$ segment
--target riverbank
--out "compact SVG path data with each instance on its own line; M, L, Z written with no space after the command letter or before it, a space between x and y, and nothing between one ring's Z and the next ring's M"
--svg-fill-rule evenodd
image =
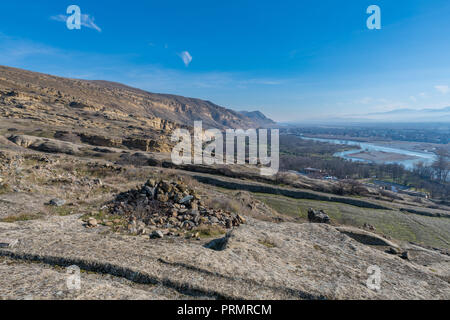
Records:
M379 151L361 151L363 152L349 154L346 156L356 159L358 159L375 163L390 163L404 161L408 161L420 159L419 157L406 155L402 154L394 153Z
M332 156L338 157L352 161L366 161L381 164L390 164L394 163L402 165L407 169L411 170L414 166L420 162L427 166L431 166L436 159L436 155L428 150L419 152L409 149L403 149L406 145L402 143L402 148L395 147L394 142L389 142L389 147L384 144L388 142L381 143L381 142L372 143L349 140L333 139L298 136L303 139L327 143L345 145L355 147L355 149L336 153Z

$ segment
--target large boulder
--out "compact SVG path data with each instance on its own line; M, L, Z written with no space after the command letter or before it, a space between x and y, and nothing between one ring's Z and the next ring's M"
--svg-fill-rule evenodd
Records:
M312 223L330 223L330 219L328 215L324 212L322 210L318 211L316 211L310 208L308 211L308 220Z

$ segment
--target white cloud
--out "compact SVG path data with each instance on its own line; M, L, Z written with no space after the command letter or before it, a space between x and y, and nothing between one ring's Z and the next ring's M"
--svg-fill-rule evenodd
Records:
M102 32L102 29L95 23L95 19L94 17L89 15L90 14L81 14L81 25L88 28L93 29L99 32ZM57 21L66 23L67 19L69 16L62 14L50 17L50 19Z
M434 87L436 88L435 89L441 93L443 94L447 94L449 91L450 93L450 89L448 85L438 85Z
M188 51L182 51L184 52L180 53L180 56L186 66L190 66L189 65L192 61L193 58L192 57Z
M414 101L415 103L417 100L418 99L414 96L410 96L410 100Z

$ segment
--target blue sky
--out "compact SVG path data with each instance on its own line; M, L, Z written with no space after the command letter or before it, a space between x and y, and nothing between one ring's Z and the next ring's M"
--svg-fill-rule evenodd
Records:
M425 1L421 0L271 1L170 1L121 1L117 0L101 1L16 1L0 2L0 64L68 77L117 81L153 92L171 93L211 100L220 105L238 110L260 110L277 121L290 121L332 116L353 115L392 110L400 108L439 108L450 105L450 2L446 0ZM81 30L68 30L61 16L66 14L67 6L76 4L86 16ZM375 3L381 8L382 30L370 30L366 27L367 7ZM191 56L192 61L182 59Z

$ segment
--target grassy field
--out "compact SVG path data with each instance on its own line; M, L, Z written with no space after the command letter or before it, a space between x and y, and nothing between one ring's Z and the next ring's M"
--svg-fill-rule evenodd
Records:
M428 217L392 210L385 210L367 209L340 203L291 198L277 195L267 194L256 194L255 192L254 196L281 214L287 215L300 218L306 222L308 209L312 208L317 210L322 209L330 216L334 223L361 227L366 223L370 224L376 227L377 233L389 236L395 239L403 241L410 241L430 246L450 249L450 219Z

